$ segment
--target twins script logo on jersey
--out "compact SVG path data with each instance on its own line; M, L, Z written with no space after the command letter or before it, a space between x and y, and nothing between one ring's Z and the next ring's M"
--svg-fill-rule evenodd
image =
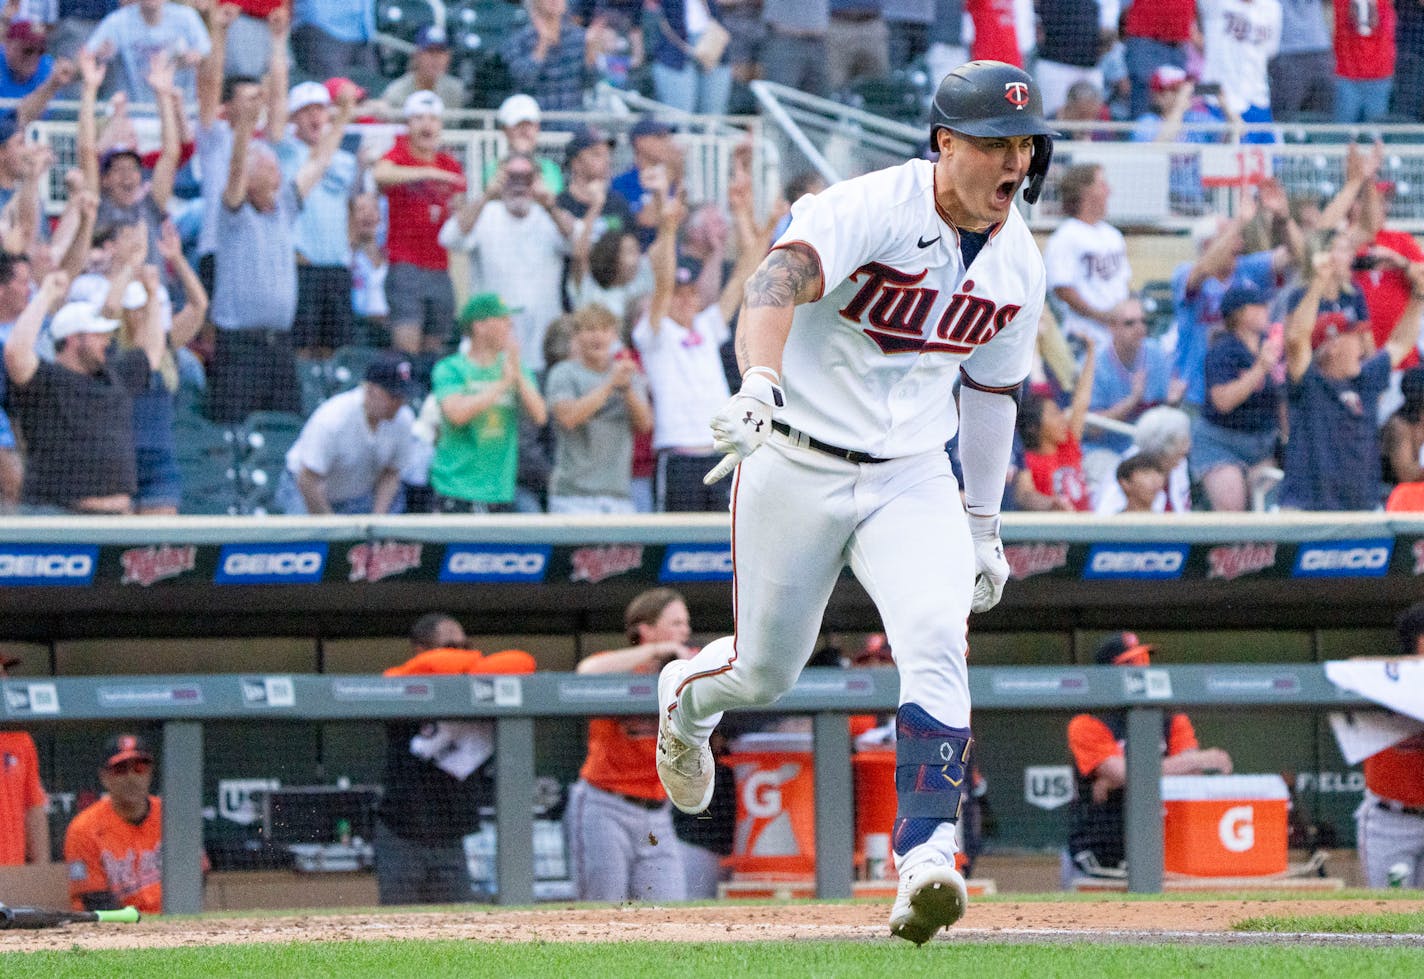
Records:
M966 279L954 295L929 336L924 336L924 329L939 295L939 290L917 286L928 275L928 268L917 273L907 273L873 261L860 268L848 278L854 282L864 281L857 293L838 314L848 321L859 324L868 319L864 332L887 354L914 352L941 352L962 355L987 342L1021 310L1019 305L999 306L992 300L970 295L975 286L974 280Z
M1270 38L1271 30L1267 25L1254 23L1249 19L1231 11L1225 11L1223 18L1223 26L1225 34L1238 42L1259 45L1265 44Z
M1018 111L1022 111L1028 104L1030 100L1028 83L1019 81L1005 82L1005 99Z

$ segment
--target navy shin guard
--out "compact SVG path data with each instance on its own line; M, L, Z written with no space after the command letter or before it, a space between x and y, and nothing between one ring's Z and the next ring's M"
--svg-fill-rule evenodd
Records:
M957 822L967 784L972 739L970 729L949 727L936 720L917 704L906 703L897 712L896 772L897 812L893 835L893 852L902 856L914 847L928 841L939 824Z

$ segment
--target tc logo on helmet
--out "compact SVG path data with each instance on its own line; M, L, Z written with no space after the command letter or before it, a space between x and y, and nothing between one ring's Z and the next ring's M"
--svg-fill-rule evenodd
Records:
M1029 102L1029 87L1028 83L1020 81L1005 82L1005 99L1018 110L1022 111Z

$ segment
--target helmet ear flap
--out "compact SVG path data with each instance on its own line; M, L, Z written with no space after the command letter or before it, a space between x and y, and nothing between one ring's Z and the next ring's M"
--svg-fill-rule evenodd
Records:
M1037 202L1041 193L1042 187L1051 163L1053 152L1053 138L1046 135L1034 135L1032 139L1033 143L1033 153L1027 174L1027 181L1023 193L1024 201L1031 205Z

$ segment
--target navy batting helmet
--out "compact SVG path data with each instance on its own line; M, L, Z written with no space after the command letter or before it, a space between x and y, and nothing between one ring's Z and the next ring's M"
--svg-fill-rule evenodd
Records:
M965 63L952 71L940 82L930 105L930 147L938 152L937 132L946 129L969 136L982 138L1032 136L1034 149L1023 198L1031 205L1036 202L1051 161L1054 131L1043 118L1042 100L1038 85L1030 75L1017 67L998 61L980 60Z

